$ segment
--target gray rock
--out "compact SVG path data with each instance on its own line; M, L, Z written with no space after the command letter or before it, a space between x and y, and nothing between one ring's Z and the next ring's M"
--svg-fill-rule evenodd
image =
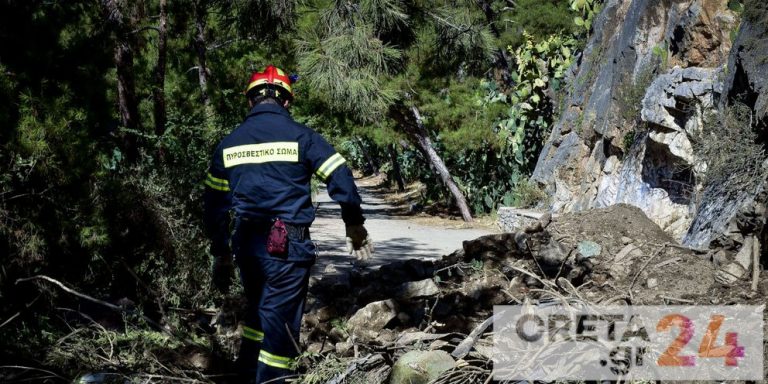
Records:
M711 185L704 189L696 215L683 239L683 244L695 248L707 248L712 241L717 238L729 238L738 242L744 241L735 224L740 214L753 213L763 205L768 197L768 182L763 181L762 185L758 187L757 192L746 190L742 190L735 193L728 192L728 182L720 184ZM768 164L768 159L764 164Z
M335 345L335 353L340 356L349 356L352 354L353 350L353 343L351 342L337 342Z
M398 312L396 303L392 299L370 303L356 312L347 322L347 327L352 334L365 339L375 338L375 336L380 331L393 319L397 317Z
M754 91L756 117L768 115L768 62L760 59L768 55L768 45L758 44L765 35L766 26L749 20L742 24L732 51L730 35L738 20L725 1L682 0L671 2L651 0L606 0L594 23L594 34L590 37L580 61L573 67L574 78L569 82L571 89L564 102L566 107L545 143L532 176L551 198L548 208L554 212L569 212L624 203L639 207L657 224L677 239L684 239L687 245L708 244L714 235L722 231L734 210L723 205L740 205L725 202L716 195L705 197L702 206L692 196L700 186L690 185L692 180L702 180L692 170L698 170L690 136L702 127L702 116L707 108L714 108L720 95L730 95L732 85L749 84L750 92ZM625 116L634 109L641 111L642 121L637 125L636 116ZM644 97L642 103L633 100L639 90ZM726 60L730 61L725 72L720 71ZM725 73L727 77L724 88L721 79ZM659 48L668 51L663 55L659 55Z
M750 269L752 264L753 244L755 240L754 236L749 236L745 238L743 245L735 257L734 261L738 263L746 270Z
M544 212L535 210L524 209L520 209L512 207L499 207L498 212L498 222L503 232L517 232L522 231L526 228L536 223L544 214Z
M636 257L642 256L642 254L638 247L631 244L628 244L618 252L614 258L613 263L623 263L632 260L627 260Z
M408 282L404 283L397 288L397 298L407 300L416 298L431 297L440 293L439 289L432 279L424 279L424 280Z
M589 152L589 149L581 140L576 132L570 132L562 138L560 144L556 147L552 147L546 152L543 150L538 160L537 165L531 179L541 182L548 182L554 178L556 170L565 164L572 164L576 163Z
M411 351L401 356L393 366L389 384L426 384L435 379L442 373L455 367L455 362L451 356L446 352L439 349L434 351Z
M588 258L600 255L602 249L600 245L592 241L585 240L578 243L577 248L579 252L583 257Z

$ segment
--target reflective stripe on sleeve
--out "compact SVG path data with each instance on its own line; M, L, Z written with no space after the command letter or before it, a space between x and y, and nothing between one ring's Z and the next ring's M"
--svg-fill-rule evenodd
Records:
M337 168L346 162L346 161L340 154L336 153L325 161L318 169L316 173L322 180L326 180Z
M247 339L259 342L263 341L264 337L264 333L263 332L247 326L243 326L243 332L242 336Z
M208 173L204 184L212 189L226 192L230 191L229 185L227 180L214 177L212 174Z
M286 369L289 370L293 369L294 359L286 357L275 355L268 352L262 349L260 352L258 360L266 365L282 369Z

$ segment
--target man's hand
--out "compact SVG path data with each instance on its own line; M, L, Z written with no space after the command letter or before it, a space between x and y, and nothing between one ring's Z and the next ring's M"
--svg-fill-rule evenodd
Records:
M347 249L351 255L353 254L358 262L365 262L370 258L373 253L374 249L373 243L369 236L367 231L363 225L352 225L346 227L346 239Z
M231 255L227 255L225 256L215 256L214 259L212 271L212 283L222 294L228 294L234 274L234 267Z

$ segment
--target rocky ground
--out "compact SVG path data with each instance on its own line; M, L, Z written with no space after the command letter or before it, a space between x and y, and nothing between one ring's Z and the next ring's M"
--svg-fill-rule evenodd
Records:
M736 241L720 243L712 250L697 250L681 246L638 208L622 204L606 208L559 215L538 214L539 219L525 221L526 225L500 233L475 235L472 231L462 230L445 235L445 230L432 228L429 232L403 219L398 225L380 232L385 256L368 268L334 265L339 250L324 249L328 259L312 280L301 336L303 383L488 383L491 371L491 317L494 305L529 303L533 305L555 301L608 305L671 304L763 304L768 293L768 275L753 273L753 255L760 252L759 240L745 233ZM391 221L384 214L370 219L371 228L379 228L376 220ZM442 251L448 246L458 248L450 252ZM236 329L229 333L236 340ZM425 250L421 244L433 244Z

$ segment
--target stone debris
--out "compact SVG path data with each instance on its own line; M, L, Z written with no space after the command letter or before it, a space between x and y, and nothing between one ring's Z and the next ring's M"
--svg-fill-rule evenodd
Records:
M440 291L433 279L426 279L418 281L403 283L397 290L397 298L406 300L417 298L431 297L437 295Z
M758 243L753 235L745 234L738 246L702 252L680 246L636 207L620 205L554 217L546 215L519 231L489 235L464 242L462 248L438 260L411 260L394 262L375 269L356 269L342 275L329 275L312 284L302 332L302 342L311 353L332 354L349 362L347 380L353 377L364 382L421 383L440 378L439 383L449 383L468 360L482 382L489 377L492 348L490 328L494 306L527 302L531 305L558 302L563 298L592 304L615 305L669 304L669 300L706 305L756 298L755 293L768 289L758 280L752 292L747 282ZM379 354L386 350L384 363L363 369L358 357ZM443 367L437 372L430 372L427 367ZM366 381L368 373L378 381ZM751 294L740 294L743 287ZM436 363L422 363L436 358Z
M347 328L354 334L362 338L375 338L378 333L391 321L398 316L397 305L393 300L384 300L371 303L356 312L347 322Z
M742 246L732 262L723 265L716 273L715 278L718 283L725 285L732 285L746 276L752 267L753 255L753 244L756 240L753 235L745 238Z
M447 352L438 350L434 351L421 351L415 350L406 353L397 360L393 367L390 379L388 384L426 384L437 378L444 372L455 367L456 363L451 356Z

